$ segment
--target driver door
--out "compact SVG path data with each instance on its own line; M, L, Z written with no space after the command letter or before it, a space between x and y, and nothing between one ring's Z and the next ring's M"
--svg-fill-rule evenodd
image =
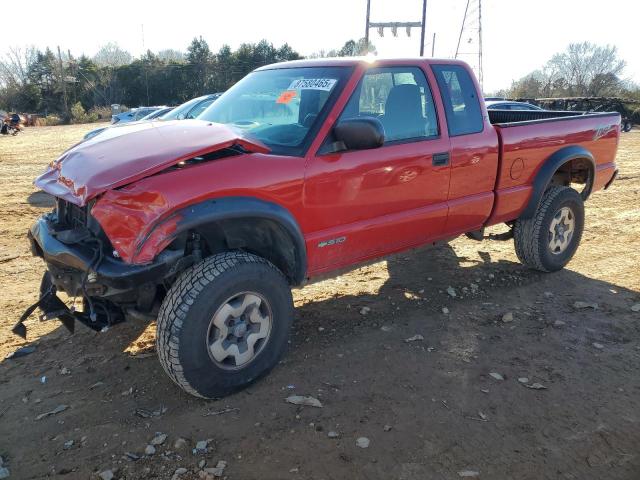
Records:
M449 141L446 130L439 122L444 116L434 101L429 85L434 83L430 73L416 67L396 66L370 69L365 72L338 120L362 117L375 117L384 125L385 141L381 148L317 154L310 159L305 180L304 203L308 224L315 228L306 238L310 274L319 273L429 242L442 234L447 216L447 198L450 178ZM336 140L328 137L326 144Z

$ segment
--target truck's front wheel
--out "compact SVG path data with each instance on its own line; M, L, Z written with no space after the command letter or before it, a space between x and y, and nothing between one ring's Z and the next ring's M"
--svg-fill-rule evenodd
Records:
M184 272L168 292L158 315L156 343L161 364L172 380L189 393L204 398L219 398L240 389L271 369L278 361L285 349L293 314L293 304L290 288L281 272L265 259L243 252L225 252L208 258Z
M531 268L547 272L560 270L569 262L575 253L581 240L584 224L584 203L582 198L576 190L568 187L552 186L545 193L536 212L532 218L517 220L514 227L514 240L517 257L520 261Z

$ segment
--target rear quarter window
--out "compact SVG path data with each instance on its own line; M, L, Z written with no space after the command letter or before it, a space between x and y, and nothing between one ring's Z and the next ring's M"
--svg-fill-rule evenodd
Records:
M481 132L484 126L480 104L474 82L466 69L457 65L433 65L432 69L435 75L441 94L445 109L449 135L454 136L470 134Z

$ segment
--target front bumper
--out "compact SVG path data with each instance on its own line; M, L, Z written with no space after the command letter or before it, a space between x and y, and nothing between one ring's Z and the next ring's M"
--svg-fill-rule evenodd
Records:
M98 283L119 290L128 290L136 288L145 283L150 282L157 283L162 279L173 274L179 260L184 255L179 251L164 251L150 263L142 265L128 264L105 253L101 262L95 269ZM59 268L69 268L83 272L91 270L95 252L96 245L78 243L69 245L62 242L56 238L54 231L51 227L48 216L46 215L37 220L28 232L32 253Z
M103 253L101 261L96 262L96 249L101 247L100 241L80 241L73 243L66 243L55 237L65 238L63 232L54 230L50 215L45 215L37 220L28 232L32 253L46 261L53 283L41 291L38 301L27 309L13 328L14 333L26 339L27 330L24 323L38 308L42 311L41 320L59 319L72 333L76 320L97 331L124 320L120 308L114 314L104 307L96 310L92 307L89 313L71 310L56 295L56 284L58 272L64 272L60 277L75 279L61 287L73 296L80 292L87 293L88 289L83 283L82 278L87 279L88 272L92 274L91 285L94 291L97 284L106 297L110 292L138 294L143 285L152 286L151 292L155 292L154 286L166 278L177 273L183 254L178 251L164 251L153 262L143 265L128 264ZM99 305L102 300L88 293L94 299L86 298L90 305Z

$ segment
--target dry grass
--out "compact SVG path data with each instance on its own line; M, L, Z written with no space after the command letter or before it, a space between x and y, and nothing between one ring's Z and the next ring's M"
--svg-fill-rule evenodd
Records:
M36 300L40 279L42 275L42 262L31 255L25 235L30 225L37 217L51 208L51 201L48 195L40 193L32 185L34 178L42 172L47 164L59 156L63 151L79 141L87 131L96 128L96 124L27 128L17 136L0 136L0 281L3 287L0 292L0 309L4 313L0 325L0 358L23 342L13 335L9 331L24 309ZM39 337L58 327L53 322L33 324L33 335Z

